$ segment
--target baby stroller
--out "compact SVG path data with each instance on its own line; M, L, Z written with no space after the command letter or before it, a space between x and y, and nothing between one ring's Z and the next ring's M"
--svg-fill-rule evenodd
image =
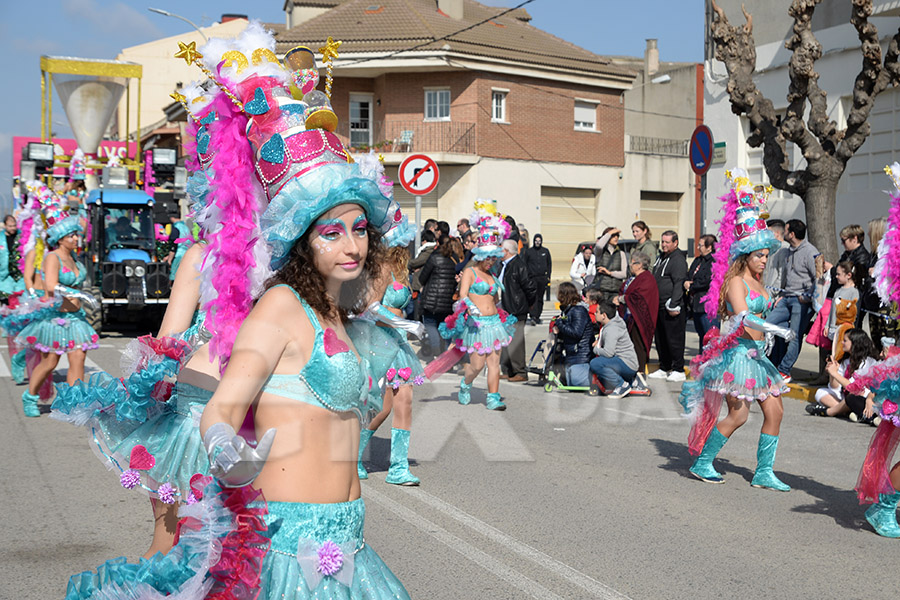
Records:
M568 386L565 377L565 369L562 344L553 332L555 318L550 321L548 328L548 338L539 341L529 361L526 371L538 375L538 383L544 386L545 392L551 392L555 390L577 391L586 392L593 397L606 393L602 385L593 373L591 376L591 385L587 387L583 386Z

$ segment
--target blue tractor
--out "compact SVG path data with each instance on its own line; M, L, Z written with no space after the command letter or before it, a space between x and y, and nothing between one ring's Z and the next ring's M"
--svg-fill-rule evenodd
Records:
M130 322L152 325L160 321L167 305L170 289L170 265L157 260L153 212L154 198L142 190L103 188L92 190L85 200L91 232L85 258L90 274L91 293L98 299L101 308L93 314L88 314L89 321L99 332L103 324Z

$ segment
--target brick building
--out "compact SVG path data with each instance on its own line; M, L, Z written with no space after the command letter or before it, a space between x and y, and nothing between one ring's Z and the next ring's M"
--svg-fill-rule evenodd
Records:
M554 278L566 278L576 242L591 239L608 224L626 229L639 211L639 198L628 199L623 174L625 163L625 119L621 94L632 86L636 72L533 27L526 11L520 9L495 18L503 9L468 0L289 0L285 3L286 29L276 33L278 56L300 44L316 50L329 35L343 42L335 65L332 103L341 123L338 133L347 144L362 150L374 146L384 155L389 177L397 181L397 166L409 152L422 152L437 160L441 179L437 189L422 199L422 218L438 218L452 223L468 214L476 197L497 199L499 209L525 224L531 233L541 232L555 259ZM415 199L396 185L395 196L412 216Z

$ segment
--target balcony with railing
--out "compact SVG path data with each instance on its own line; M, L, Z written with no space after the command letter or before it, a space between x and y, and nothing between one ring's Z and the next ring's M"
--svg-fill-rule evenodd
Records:
M476 156L476 124L452 121L420 121L383 120L379 121L343 121L336 132L348 146L350 151L366 151L371 148L383 153L415 153L471 155Z
M689 157L689 140L679 139L671 139L629 135L628 152L634 153L680 157Z

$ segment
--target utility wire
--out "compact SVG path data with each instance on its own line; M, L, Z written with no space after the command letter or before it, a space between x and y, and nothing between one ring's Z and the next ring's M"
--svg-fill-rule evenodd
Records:
M505 10L493 16L473 24L449 34L408 48L395 51L387 55L361 59L345 63L341 63L335 66L344 67L354 65L376 60L383 60L391 58L402 53L414 51L418 49L452 37L475 28L521 8L535 1L536 0L525 0L516 6Z

